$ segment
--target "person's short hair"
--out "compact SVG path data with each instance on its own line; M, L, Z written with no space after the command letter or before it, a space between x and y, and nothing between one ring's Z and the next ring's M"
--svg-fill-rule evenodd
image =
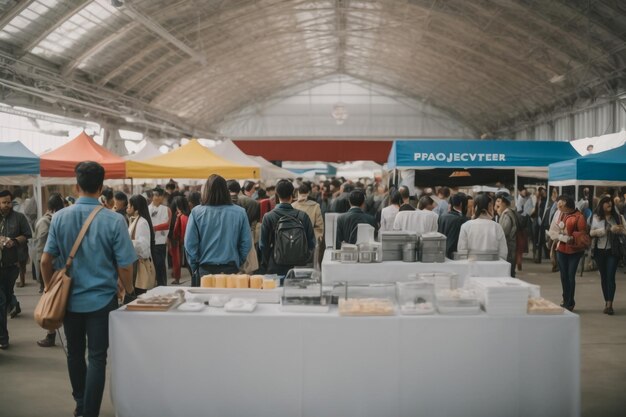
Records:
M538 191L546 191L545 187L540 186L539 188L538 186Z
M201 195L199 192L195 191L190 193L189 194L188 199L189 203L194 205L195 206L196 206L201 204Z
M339 188L341 186L341 182L337 179L333 179L330 183L331 186L332 184L335 188Z
M349 197L349 202L351 206L359 207L362 206L365 200L365 196L364 192L360 189L355 189L350 192Z
M276 193L280 199L287 199L293 197L294 191L294 187L292 183L290 181L286 180L280 180L276 185Z
M239 194L241 190L241 187L238 181L233 179L227 181L227 187L229 192L235 194Z
M65 206L63 198L60 193L54 192L55 193L51 193L49 197L47 202L47 206L48 210L55 212L60 210L64 208Z
M253 181L247 180L246 182L245 180L243 187L242 186L243 191L248 192L252 190L255 186L255 182Z
M299 194L309 194L311 190L309 186L305 183L304 183L299 186L298 191Z
M439 188L438 193L439 194L441 195L446 199L450 197L450 190L448 187L444 186Z
M429 196L427 195L421 196L418 202L418 209L423 210L427 207L434 204L434 200Z
M226 180L222 177L216 174L212 174L206 181L202 196L202 204L210 206L228 205L232 204Z
M257 192L257 198L258 200L267 198L267 193L265 189L260 188Z
M175 190L177 188L177 184L174 180L170 179L166 185L166 187L165 185L166 190Z
M511 199L511 195L507 193L501 192L496 195L496 199L500 199L507 207L511 207L510 206L512 202Z
M402 186L399 188L399 192L403 200L410 198L410 192L407 186Z
M13 195L10 190L6 189L1 191L0 192L0 198L6 197L9 196L11 201L14 199Z
M563 201L565 207L572 210L576 208L576 204L575 203L574 198L568 195L560 195L557 199L557 201Z
M452 195L449 200L450 205L453 207L461 207L464 205L463 204L466 200L465 196L459 193Z
M105 175L105 170L99 163L91 161L85 161L77 164L75 168L76 179L79 186L83 191L91 194L95 194L102 188Z
M114 199L119 201L123 201L127 206L128 202L128 198L126 194L123 192L119 191L114 194Z
M354 189L355 191L355 187L353 184L349 183L344 183L343 186L343 192L346 193L351 193Z
M165 195L165 191L163 188L159 187L155 187L153 190L152 188L153 196L155 195L160 196L160 197Z
M403 200L400 194L397 190L392 190L390 194L390 204L392 204L401 205L403 202Z

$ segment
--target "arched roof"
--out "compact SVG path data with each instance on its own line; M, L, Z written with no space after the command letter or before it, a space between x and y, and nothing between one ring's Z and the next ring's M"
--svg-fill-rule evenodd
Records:
M429 102L479 132L489 131L514 119L566 104L578 97L610 92L626 78L626 3L613 0L446 0L389 0L385 1L331 0L1 0L0 5L0 79L4 102L26 95L41 105L63 106L65 112L78 110L118 120L146 121L148 128L175 128L185 131L216 132L222 118L255 102L261 102L292 86L338 73L382 85L401 94Z

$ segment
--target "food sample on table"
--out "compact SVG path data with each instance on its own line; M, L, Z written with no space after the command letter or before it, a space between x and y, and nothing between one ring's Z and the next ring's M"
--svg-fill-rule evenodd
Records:
M236 288L249 288L249 275L242 274L240 275L236 275Z
M401 313L409 315L412 314L416 315L423 314L430 314L434 313L435 309L434 304L425 300L421 299L421 302L419 299L416 303L410 302L405 303L400 306Z
M228 302L224 304L225 311L230 312L244 312L248 313L252 312L256 309L257 305L257 299L239 298L233 298Z
M269 278L264 278L263 281L263 289L267 290L268 289L275 289L276 287L276 280Z
M211 288L215 287L215 275L206 275L202 277L201 278L201 287L204 288Z
M215 275L215 287L218 288L226 288L226 279L227 275L221 274L217 274L219 275Z
M257 289L261 289L263 288L263 284L265 277L262 275L253 275L251 276L250 277L250 288Z
M226 287L229 288L237 288L236 281L237 283L237 276L235 275L227 275L226 278Z
M540 297L541 298L530 298L528 301L528 314L563 314L564 309L556 304L550 301Z
M350 298L346 299L342 298L339 301L339 314L347 316L363 316L386 315L394 315L395 313L394 305L392 301L388 299L376 298Z
M126 306L127 310L132 311L165 311L177 304L184 302L184 293L181 289L181 293L177 293L151 296L143 295L138 298Z

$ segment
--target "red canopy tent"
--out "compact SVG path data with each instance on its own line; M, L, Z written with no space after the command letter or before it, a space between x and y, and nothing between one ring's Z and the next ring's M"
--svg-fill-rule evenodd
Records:
M40 156L41 177L75 177L75 168L78 163L84 161L92 161L97 162L103 166L105 170L105 179L119 179L126 178L126 161L120 157L114 154L95 142L92 137L83 132L66 144L50 152Z

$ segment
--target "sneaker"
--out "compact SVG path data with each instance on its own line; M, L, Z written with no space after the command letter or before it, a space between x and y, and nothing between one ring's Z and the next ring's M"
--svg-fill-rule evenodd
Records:
M614 311L612 307L607 307L607 309L605 310L607 310L606 314L610 315L614 315Z
M14 318L21 313L21 309L19 301L12 309L10 313L10 318L12 319Z
M55 335L49 336L51 335L47 335L44 339L37 341L37 345L41 347L51 347L55 346Z
M8 349L9 345L8 341L7 343L3 344L0 344L0 348L1 350L5 350Z

